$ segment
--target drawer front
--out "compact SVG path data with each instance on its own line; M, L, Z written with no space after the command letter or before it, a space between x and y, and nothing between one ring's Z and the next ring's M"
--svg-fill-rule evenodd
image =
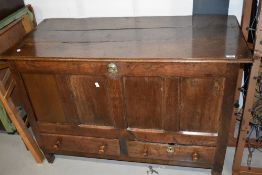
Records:
M214 161L213 160L215 149L215 147L192 146L182 146L165 144L147 143L134 141L130 141L129 143L128 141L128 156L137 158L156 159L161 160L176 161L192 163L199 163L210 164Z
M120 151L119 144L118 140L114 139L95 138L91 137L73 136L60 135L42 134L41 137L44 149L50 152L59 152L64 151L80 153L95 154L103 156L104 155L118 156L120 155Z

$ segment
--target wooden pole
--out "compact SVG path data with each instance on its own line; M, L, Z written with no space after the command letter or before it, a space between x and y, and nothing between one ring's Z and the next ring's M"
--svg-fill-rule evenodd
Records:
M260 59L259 57L255 57L251 72L249 82L246 100L243 113L243 117L241 123L240 130L238 138L237 146L236 151L234 158L233 167L233 172L240 172L241 164L246 141L246 137L250 127L249 128L249 123L252 117L251 114L251 110L253 106L253 100L255 93L256 84L257 80L254 78L258 76L258 74L260 66Z
M258 9L259 11L258 22L257 24L256 37L254 53L254 60L250 75L246 100L244 107L243 116L241 123L240 128L236 150L234 158L233 167L233 175L246 174L262 174L262 169L260 168L251 168L251 170L250 170L246 167L241 165L242 160L243 156L243 152L245 147L246 142L246 138L250 128L249 123L251 121L252 117L251 112L253 105L256 86L257 81L256 77L258 77L261 62L262 52L262 19L261 6L261 2L260 0Z
M248 39L249 28L251 15L252 8L252 4L253 0L244 0L243 4L242 17L242 22L241 26L244 37L247 42Z

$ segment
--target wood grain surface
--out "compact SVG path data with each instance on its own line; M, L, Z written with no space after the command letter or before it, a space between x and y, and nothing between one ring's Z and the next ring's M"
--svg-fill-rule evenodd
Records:
M234 97L240 65L253 62L235 17L215 16L188 16L186 17L155 17L119 18L63 19L48 19L41 23L36 30L17 46L5 53L4 58L13 64L13 68L27 95L27 99L30 103L35 116L31 121L34 131L39 137L39 143L50 163L54 160L53 154L63 154L122 160L211 168L214 174L221 174L226 150L234 103ZM169 145L179 150L172 156L168 151ZM17 48L21 48L21 52L16 52Z
M173 60L219 60L234 62L249 62L251 55L242 36L236 17L230 16L186 16L184 17L148 17L126 18L102 18L80 19L45 19L38 27L38 29L29 36L22 42L5 54L4 59L25 59L48 60L54 60L58 58L69 59L129 59L134 60L143 58L148 60L153 59L162 60L166 59ZM16 49L21 49L21 52L17 53Z

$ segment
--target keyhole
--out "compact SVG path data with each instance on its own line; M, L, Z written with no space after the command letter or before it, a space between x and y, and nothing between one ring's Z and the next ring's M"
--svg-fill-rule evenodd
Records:
M100 86L98 82L95 82L95 85L98 89Z

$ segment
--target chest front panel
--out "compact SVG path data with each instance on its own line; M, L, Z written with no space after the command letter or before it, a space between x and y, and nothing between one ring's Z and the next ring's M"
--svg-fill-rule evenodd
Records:
M226 100L224 94L226 83L229 76L227 64L203 63L130 63L116 62L117 72L113 73L108 72L108 62L88 62L71 64L59 62L49 62L29 63L34 65L28 66L27 62L17 62L17 66L22 72L22 77L39 124L46 133L54 130L44 130L46 125L57 127L65 127L70 131L70 126L79 129L78 135L87 135L81 129L94 129L106 131L115 131L116 135L109 132L104 136L100 134L100 137L119 137L123 131L128 139L155 142L179 144L185 142L191 143L193 139L195 144L201 145L201 141L196 138L205 136L205 139L210 140L210 145L215 144L214 139L218 132L223 100ZM191 142L186 139L188 135L192 137ZM159 139L160 135L165 135L164 139ZM93 135L89 133L88 136L97 136L97 132ZM232 93L235 87L230 87ZM231 65L232 68L237 67Z

